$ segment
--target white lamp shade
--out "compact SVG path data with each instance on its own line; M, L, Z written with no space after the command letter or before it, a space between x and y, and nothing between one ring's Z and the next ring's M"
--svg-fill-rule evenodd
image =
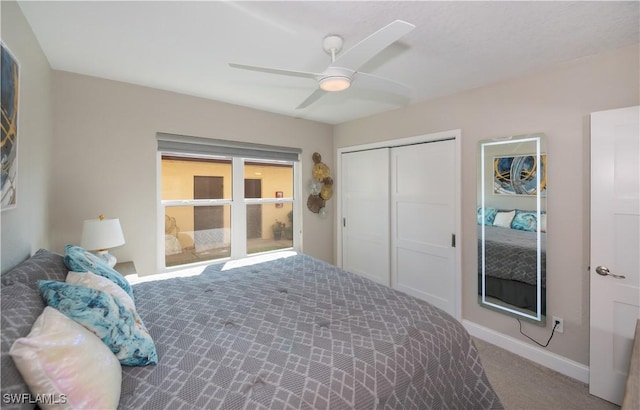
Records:
M103 250L120 246L125 244L125 241L118 217L113 219L98 219L86 220L84 221L81 241L81 247L87 250L93 251L96 250Z

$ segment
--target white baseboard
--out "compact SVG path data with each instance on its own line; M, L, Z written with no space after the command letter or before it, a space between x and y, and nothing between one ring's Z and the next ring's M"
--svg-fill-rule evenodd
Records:
M528 344L509 336L505 335L494 330L467 320L462 320L462 324L472 336L495 345L555 371L585 383L589 383L589 367L559 355Z

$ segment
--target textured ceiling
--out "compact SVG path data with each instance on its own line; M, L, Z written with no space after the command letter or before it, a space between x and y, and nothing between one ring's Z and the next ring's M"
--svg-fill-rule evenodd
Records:
M47 2L24 1L19 3L52 68L174 91L277 113L335 124L396 108L406 104L446 95L553 66L557 64L640 42L640 2L420 2L334 2L160 1L99 2L95 1ZM228 66L229 62L315 72L322 71L331 61L322 48L322 40L328 34L342 35L347 49L397 18L416 25L416 29L386 49L360 70L407 84L413 92L409 100L378 92L366 91L353 87L343 92L329 94L307 108L295 109L318 86L313 80L233 69Z

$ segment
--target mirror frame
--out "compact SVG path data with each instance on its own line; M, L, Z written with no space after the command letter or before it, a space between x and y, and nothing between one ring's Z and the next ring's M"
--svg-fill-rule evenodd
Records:
M542 326L546 326L546 316L542 312L543 308L542 285L542 263L547 263L542 261L542 246L541 215L541 177L540 172L536 172L536 192L535 197L536 211L536 255L537 259L536 268L536 298L536 311L524 308L519 308L506 302L500 304L487 299L485 278L486 270L485 258L486 254L485 227L486 192L487 182L493 183L493 181L485 181L486 177L486 152L488 147L507 144L526 143L535 143L535 154L525 153L510 152L511 155L534 155L538 164L542 164L542 156L547 154L541 152L545 137L543 133L527 135L485 140L479 142L479 169L478 184L480 202L477 216L482 218L479 241L481 239L480 253L478 257L478 263L481 267L481 282L477 285L482 288L478 298L479 304L484 307L510 315ZM547 168L544 172L547 179ZM546 198L545 200L545 213L546 211ZM544 302L546 306L546 294Z

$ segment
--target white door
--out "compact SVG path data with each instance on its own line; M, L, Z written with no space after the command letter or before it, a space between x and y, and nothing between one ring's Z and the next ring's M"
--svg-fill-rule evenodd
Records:
M449 140L391 148L391 267L392 287L429 302L456 317L455 248L454 250L456 177L455 168L455 140Z
M342 268L348 271L359 274L382 284L389 286L390 253L389 236L389 148L376 149L342 154L341 190L342 194L342 259Z
M623 397L636 321L640 315L640 106L591 114L591 207L590 310L590 393L620 405ZM606 269L611 273L607 276Z

